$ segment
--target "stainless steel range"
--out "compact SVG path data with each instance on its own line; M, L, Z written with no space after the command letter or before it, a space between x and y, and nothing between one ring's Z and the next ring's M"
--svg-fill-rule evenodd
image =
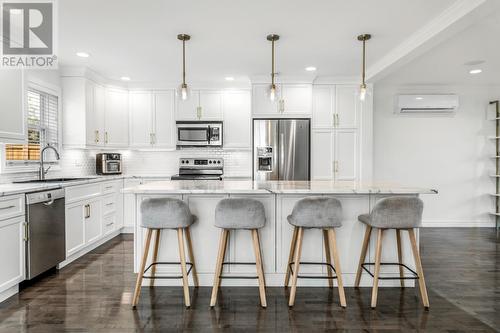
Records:
M179 174L171 177L172 180L222 180L224 161L220 158L180 158L179 163Z

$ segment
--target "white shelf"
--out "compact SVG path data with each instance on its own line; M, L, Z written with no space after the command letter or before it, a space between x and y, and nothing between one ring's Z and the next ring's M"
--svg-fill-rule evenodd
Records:
M492 193L490 193L490 195L496 197L500 197L500 194Z
M500 120L500 117L495 117L497 118L488 119L491 121L495 121Z
M490 156L490 158L495 159L499 159L500 157L500 156Z
M488 138L491 140L499 140L500 138L500 137L496 136L489 136Z
M490 174L490 177L496 178L500 178L500 175Z
M500 213L491 212L488 214L496 216L500 216Z

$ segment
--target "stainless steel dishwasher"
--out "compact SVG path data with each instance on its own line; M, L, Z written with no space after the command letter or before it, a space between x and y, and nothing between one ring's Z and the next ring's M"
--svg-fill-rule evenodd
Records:
M61 262L65 260L66 255L65 242L65 193L63 189L52 190L26 194L26 233L25 237L26 255L26 279L29 280L46 271L56 266Z

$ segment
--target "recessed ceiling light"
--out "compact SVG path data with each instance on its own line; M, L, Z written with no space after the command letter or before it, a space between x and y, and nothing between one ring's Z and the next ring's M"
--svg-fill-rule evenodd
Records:
M419 97L415 97L416 100L423 100L423 97L417 96Z
M10 12L10 14L19 15L23 14L23 10L21 9L11 9Z
M480 69L473 69L468 72L471 74L478 74L482 72L482 70Z
M130 77L124 76L123 75L120 79L123 81L130 81L131 80Z
M90 54L86 52L77 52L76 54L78 57L87 58L91 55Z
M234 77L231 77L229 76L224 78L226 79L224 80L229 81L234 81Z
M309 66L304 69L307 71L316 71L317 68L313 66Z

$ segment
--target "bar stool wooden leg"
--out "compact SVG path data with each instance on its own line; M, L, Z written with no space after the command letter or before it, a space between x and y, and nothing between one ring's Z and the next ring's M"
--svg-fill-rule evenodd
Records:
M253 228L252 232L253 246L255 255L256 263L256 268L258 277L259 285L259 290L261 306L265 308L267 306L264 277L263 268L260 245L258 234L258 230Z
M329 241L329 237L328 230L324 229L322 231L323 235L325 251L326 262L330 265L332 264L331 261L331 253ZM328 278L329 287L333 289L333 278L332 280L333 274L333 270L331 267L327 266L327 271L329 279Z
M398 229L396 229L397 249L399 267L400 279L401 277L400 283L402 288L406 287L405 286L404 277L404 271L402 266L400 265L403 263L402 259L402 255L401 236L401 231Z
M429 308L429 301L426 286L424 275L421 262L419 251L414 231L414 229L408 229L410 241L412 246L412 250L417 271L419 279L418 278L420 292L422 298L422 302L425 308Z
M223 265L227 244L229 230L223 229L220 237L218 254L215 273L211 298L210 307L215 307L217 300L218 289L220 285L220 277L222 273Z
M292 283L290 295L289 304L290 307L294 306L295 298L296 294L297 282L299 271L302 247L303 235L303 228L299 226L298 231L296 249L295 248L294 265L292 279Z
M260 246L260 235L257 231L257 238L259 242L260 252L261 262L262 270L264 273L264 261L262 253L262 248ZM267 285L266 280L265 274L263 274L264 286L265 287Z
M185 250L184 239L183 235L183 231L182 227L177 229L178 240L179 250L179 254L181 266L184 292L185 304L186 307L190 307L190 300L189 289L187 271L186 265Z
M294 227L292 238L290 246L289 256L287 264L285 280L284 286L287 288L289 284L291 270L290 268L290 264L293 260L294 255L297 241L298 229L298 227Z
M147 229L147 233L145 246L143 252L143 254L137 277L135 289L133 298L132 307L135 308L139 300L140 295L143 276L146 264L149 251L150 243L152 234L152 230L151 229Z
M155 263L157 260L159 247L161 230L159 229L158 228L155 232L155 238L154 243L153 254L152 263ZM153 265L151 268L151 276L154 277L155 277L156 273L156 265ZM154 285L155 279L153 278L151 279L150 280L150 286L153 287Z
M194 254L192 244L191 236L189 227L188 227L184 229L184 231L186 239L188 253L190 260L192 264L192 270L191 270L194 286L197 287L199 286L199 282L196 267Z
M343 286L342 272L338 252L336 238L336 234L334 229L329 229L328 232L330 248L331 255L333 256L335 270L336 270L337 281L339 294L340 303L342 307L346 308L346 301L345 294Z
M375 258L375 267L373 284L372 295L371 304L371 308L375 308L377 303L378 287L380 269L381 257L382 247L383 229L379 229L378 228Z
M362 271L362 266L360 266L364 263L366 256L368 247L372 229L372 227L367 225L366 227L365 234L362 246L362 248L359 261L354 285L355 287L359 287Z

